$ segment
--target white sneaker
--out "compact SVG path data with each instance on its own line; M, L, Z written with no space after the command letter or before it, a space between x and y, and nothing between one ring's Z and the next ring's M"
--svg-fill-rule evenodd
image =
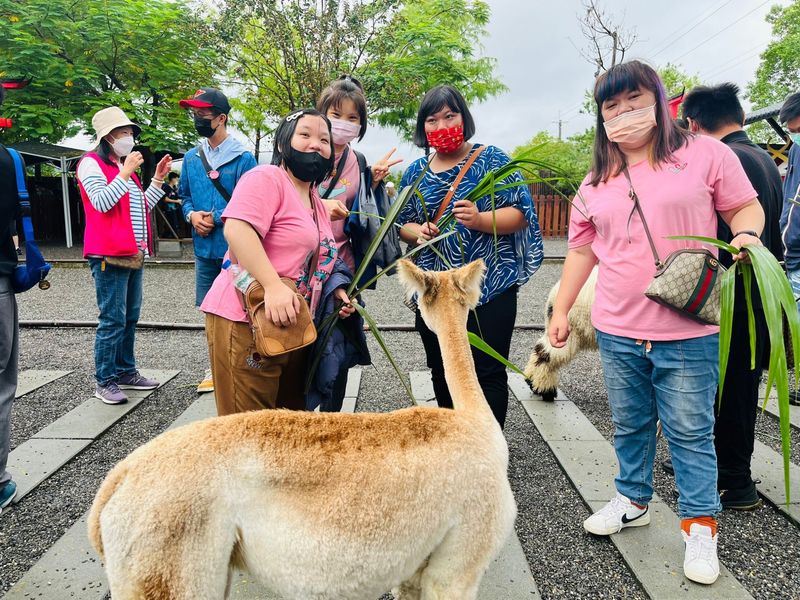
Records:
M649 507L640 508L635 505L626 497L621 494L617 493L616 497L601 509L585 520L583 524L586 531L596 535L609 535L619 532L622 528L644 526L650 523Z
M685 531L681 531L685 544L684 573L687 578L693 581L704 584L711 584L715 582L720 574L720 570L717 555L717 535L711 536L711 527L692 522L688 536Z
M211 369L206 369L204 375L203 379L198 386L196 391L199 393L210 392L214 392L214 386Z

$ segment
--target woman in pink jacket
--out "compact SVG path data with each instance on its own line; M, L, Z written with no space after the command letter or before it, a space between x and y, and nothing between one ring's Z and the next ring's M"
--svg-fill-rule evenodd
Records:
M158 163L155 174L148 188L144 190L135 172L144 163L141 153L133 150L140 128L130 120L119 107L110 107L97 112L91 121L96 133L96 147L82 158L78 166L77 176L86 219L84 239L84 257L88 259L95 283L99 317L95 341L96 397L107 404L121 404L128 401L123 389L145 390L158 388L159 383L140 375L136 367L134 352L135 328L139 318L142 300L143 258L149 255L152 247L152 233L149 214L163 195L161 185L172 164L168 154Z

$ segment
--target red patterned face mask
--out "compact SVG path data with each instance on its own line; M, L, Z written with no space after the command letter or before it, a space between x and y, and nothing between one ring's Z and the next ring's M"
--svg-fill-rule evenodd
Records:
M429 146L438 152L444 154L450 154L459 149L464 142L463 124L449 128L426 132L427 141Z

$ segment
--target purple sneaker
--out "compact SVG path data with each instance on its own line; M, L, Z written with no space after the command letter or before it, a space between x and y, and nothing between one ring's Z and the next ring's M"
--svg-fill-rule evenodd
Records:
M122 392L116 382L111 382L104 386L96 385L96 390L94 396L107 404L112 405L125 404L128 400L127 396Z
M116 382L120 389L145 390L152 390L158 388L160 384L158 381L144 377L137 370L136 372L124 375L118 377Z

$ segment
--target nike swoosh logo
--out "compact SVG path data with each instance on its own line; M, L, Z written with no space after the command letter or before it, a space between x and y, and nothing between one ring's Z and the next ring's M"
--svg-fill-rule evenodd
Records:
M648 512L649 508L648 506L640 515L631 519L627 517L627 514L624 514L621 519L622 524L627 524L632 522L644 516Z

